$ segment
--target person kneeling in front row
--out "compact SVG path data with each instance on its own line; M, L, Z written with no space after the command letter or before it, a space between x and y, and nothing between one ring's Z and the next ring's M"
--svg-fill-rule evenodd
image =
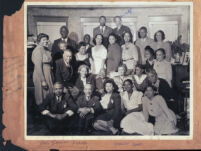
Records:
M90 134L90 130L92 130L92 123L94 119L101 110L101 105L99 101L99 97L93 95L93 85L89 83L87 83L84 87L84 94L79 97L76 103L77 103L78 107L77 113L79 114L78 127L79 128L78 131L82 133L80 134Z
M45 116L47 128L54 134L63 134L67 131L71 131L72 127L73 127L73 123L75 120L75 114L74 114L77 110L77 106L73 101L69 94L66 94L63 92L64 88L62 84L63 83L57 82L54 85L54 87L53 94L49 94L44 101L44 102L40 107L41 114Z

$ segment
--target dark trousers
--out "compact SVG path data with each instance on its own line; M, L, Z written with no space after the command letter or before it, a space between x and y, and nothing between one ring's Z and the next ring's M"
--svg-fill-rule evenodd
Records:
M87 133L88 131L88 130L92 129L92 124L94 119L94 115L93 114L89 114L87 115L83 118L79 117L78 122L78 131L82 133Z
M76 127L73 125L75 125L77 121L76 116L68 117L65 118L61 120L55 119L48 116L45 116L45 123L47 127L52 134L59 134L72 133L74 132Z

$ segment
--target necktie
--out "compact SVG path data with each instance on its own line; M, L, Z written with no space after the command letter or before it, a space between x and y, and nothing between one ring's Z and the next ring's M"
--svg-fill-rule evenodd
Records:
M101 32L103 35L104 30L103 32L103 25L101 28Z

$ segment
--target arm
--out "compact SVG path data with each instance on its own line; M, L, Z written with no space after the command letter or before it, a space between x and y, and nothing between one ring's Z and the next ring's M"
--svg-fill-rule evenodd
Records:
M149 115L147 106L146 101L147 101L145 97L143 97L142 100L142 106L143 114L145 118L145 121L149 121L148 120Z
M169 63L170 61L172 56L171 47L169 43L167 41L166 46L166 59Z
M172 68L171 63L167 62L167 66L166 69L167 75L166 73L167 77L167 78L170 82L172 79Z
M35 66L35 69L38 74L38 76L41 80L41 82L45 81L44 75L43 72L43 66L42 62L43 58L43 54L42 54L41 50L35 50L35 52L36 53L32 54L32 60Z

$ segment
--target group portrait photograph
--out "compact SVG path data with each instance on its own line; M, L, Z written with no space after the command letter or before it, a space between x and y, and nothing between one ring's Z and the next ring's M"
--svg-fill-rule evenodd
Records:
M49 3L45 4L27 4L25 11L26 13L26 41L25 45L26 69L25 97L26 136L33 136L122 136L189 136L191 132L192 114L192 103L191 90L192 84L191 76L192 68L191 64L192 58L192 37L191 6L184 3L173 5L162 3L126 3L106 4L104 3L94 4L86 2L81 4L72 3L74 4L63 3L53 4Z

